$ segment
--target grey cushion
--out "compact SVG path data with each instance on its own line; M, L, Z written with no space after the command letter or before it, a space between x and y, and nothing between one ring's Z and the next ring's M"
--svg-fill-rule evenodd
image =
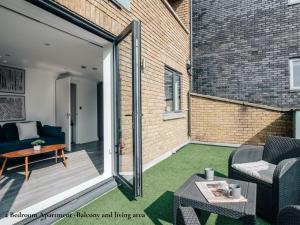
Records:
M276 136L268 136L267 139L266 143L264 147L263 156L262 158L263 160L276 165L282 161L282 160L290 158L295 158L300 157L300 140L292 138Z
M18 131L19 136L19 140L24 140L28 139L39 138L39 137L37 129L37 123L35 122L27 122L25 123L16 123L16 124Z
M262 160L255 162L237 164L233 164L232 167L237 170L250 176L263 181L267 183L272 184L273 182L273 176L276 166L277 165L272 164Z

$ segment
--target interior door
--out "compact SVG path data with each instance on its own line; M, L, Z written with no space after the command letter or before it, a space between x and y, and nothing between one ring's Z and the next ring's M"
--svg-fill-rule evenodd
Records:
M66 150L71 151L71 95L71 89L70 91L71 83L71 78L69 77L64 77L66 78L61 78L56 80L56 125L62 127L62 131L65 132L65 136L66 144L67 145Z
M133 21L115 40L114 44L115 80L115 115L116 126L115 129L115 152L116 157L115 169L118 180L125 184L133 190L135 197L142 196L142 149L141 98L141 70L140 66L141 62L141 46L140 21Z

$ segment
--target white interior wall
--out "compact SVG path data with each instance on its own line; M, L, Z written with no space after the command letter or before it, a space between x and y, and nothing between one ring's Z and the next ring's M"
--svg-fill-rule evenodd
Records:
M26 117L26 121L41 121L45 125L55 125L55 81L58 76L58 74L54 72L33 68L25 68L25 97ZM77 84L77 108L78 112L77 129L77 143L85 143L98 140L97 129L97 81L77 77L72 80L72 82ZM9 95L6 92L2 94ZM0 124L8 123L7 121ZM82 106L82 110L78 108Z
M49 71L32 68L25 68L25 103L26 117L26 121L40 121L44 124L51 125L55 125L55 80L58 75L57 73ZM8 93L1 93L1 95L15 95ZM7 122L1 122L1 124L9 123L15 121L9 121ZM24 96L24 94L20 94L20 96Z
M25 93L26 121L36 121L38 120L42 122L42 124L51 125L55 125L55 79L57 78L58 74L48 71L30 68L25 68Z

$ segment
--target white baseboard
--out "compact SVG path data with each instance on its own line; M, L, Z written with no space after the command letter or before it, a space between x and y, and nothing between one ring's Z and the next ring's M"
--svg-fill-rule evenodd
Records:
M143 171L145 171L150 168L162 161L166 159L171 156L171 155L175 153L186 145L190 143L189 141L186 142L176 147L175 148L168 151L162 155L149 162L144 164L143 167Z
M195 141L191 141L188 143L193 144L209 145L215 146L230 147L237 148L243 146L240 144L230 144L226 143L210 142Z

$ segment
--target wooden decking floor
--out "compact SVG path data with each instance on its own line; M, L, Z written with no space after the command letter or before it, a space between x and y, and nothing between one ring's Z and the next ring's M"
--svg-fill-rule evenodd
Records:
M40 159L29 164L29 181L25 182L24 167L22 164L10 164L0 179L0 218L5 217L10 212L17 212L30 206L78 185L82 183L103 174L103 147L101 142L93 142L88 144L76 145L74 146L72 152L65 154L68 158L67 163L67 168L65 168L61 159L56 165L54 158L50 155L45 158Z

